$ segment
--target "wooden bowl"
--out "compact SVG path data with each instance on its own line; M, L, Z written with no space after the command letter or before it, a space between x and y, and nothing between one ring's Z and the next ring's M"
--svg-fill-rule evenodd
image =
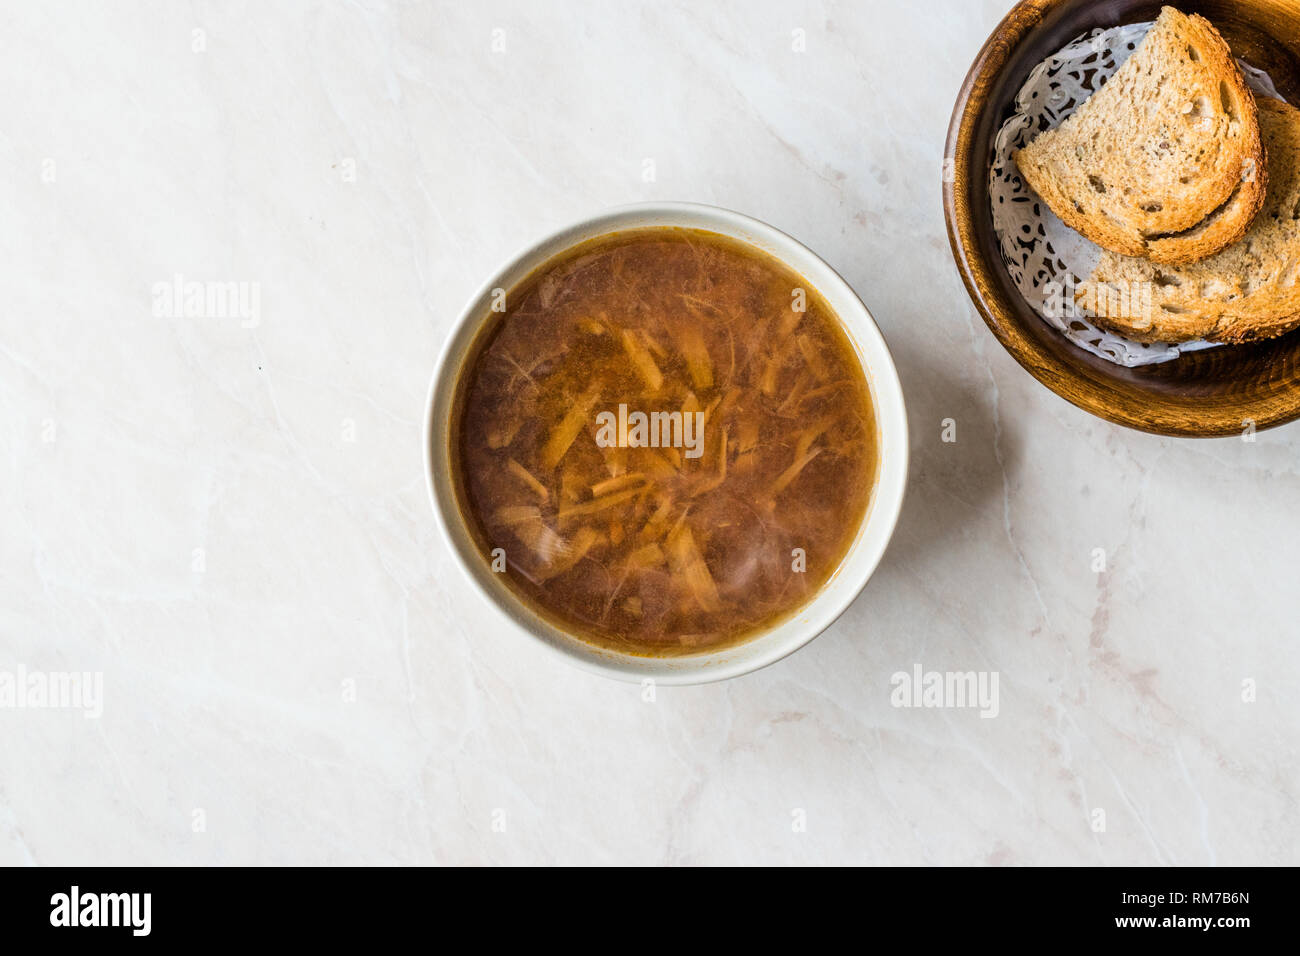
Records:
M1018 362L1043 384L1071 403L1111 422L1158 434L1203 437L1231 435L1275 426L1300 418L1300 330L1270 341L1192 352L1170 362L1129 369L1080 350L1033 312L1016 289L999 254L989 198L989 176L996 132L1014 111L1014 97L1035 65L1091 29L1155 20L1162 4L1148 0L1022 0L1001 23L976 57L957 100L948 135L943 203L951 247L969 294L993 333ZM1183 0L1176 4L1183 12L1202 14L1219 29L1237 56L1269 73L1282 97L1300 106L1300 3L1295 0Z

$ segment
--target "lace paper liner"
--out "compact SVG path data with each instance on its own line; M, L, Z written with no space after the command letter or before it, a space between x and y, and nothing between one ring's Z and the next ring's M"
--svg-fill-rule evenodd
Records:
M1025 185L1010 155L1026 145L1042 131L1055 128L1114 74L1133 52L1153 24L1149 22L1100 30L1081 36L1035 67L1016 97L1016 113L999 129L990 176L990 192L994 226L1003 260L1017 289L1034 311L1077 346L1116 364L1132 367L1174 360L1184 353L1219 346L1201 339L1183 343L1139 343L1093 325L1085 311L1075 309L1070 291L1094 272L1102 250L1066 225ZM1239 61L1249 86L1260 92L1280 99L1267 74Z

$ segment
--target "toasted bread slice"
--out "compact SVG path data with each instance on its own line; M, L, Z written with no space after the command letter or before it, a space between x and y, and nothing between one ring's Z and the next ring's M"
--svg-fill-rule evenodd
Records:
M1201 338L1237 344L1280 335L1300 325L1300 111L1276 99L1258 98L1259 117L1271 173L1267 201L1245 238L1210 258L1183 266L1161 267L1146 260L1105 253L1079 300L1097 311L1097 323L1139 341L1178 342Z
M1169 265L1193 262L1218 252L1244 235L1265 199L1266 177L1255 102L1226 43L1207 20L1165 7L1139 47L1108 81L1056 129L1042 134L1012 156L1026 181L1065 223L1104 249Z

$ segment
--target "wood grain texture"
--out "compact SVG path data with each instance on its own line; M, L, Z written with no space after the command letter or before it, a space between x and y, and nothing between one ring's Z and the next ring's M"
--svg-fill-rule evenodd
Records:
M1034 313L1015 288L999 254L987 189L996 131L1012 112L1014 97L1033 66L1081 34L1096 28L1154 20L1163 4L1149 0L1024 0L1009 13L977 55L957 100L948 135L943 201L952 252L970 296L994 335L1028 372L1067 401L1108 421L1157 434L1192 437L1238 435L1252 422L1257 431L1300 419L1300 330L1270 341L1192 353L1169 363L1133 369L1122 368L1075 347ZM1237 56L1270 73L1282 96L1300 104L1300 3L1295 0L1191 0L1175 5L1185 13L1198 13L1215 24Z

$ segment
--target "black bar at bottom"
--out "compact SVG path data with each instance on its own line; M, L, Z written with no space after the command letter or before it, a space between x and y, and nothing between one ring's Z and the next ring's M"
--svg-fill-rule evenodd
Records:
M901 869L765 878L697 869L647 874L626 871L593 879L580 870L546 876L480 870L452 873L416 869L134 868L37 868L0 871L0 909L6 944L74 937L80 943L116 942L147 946L150 940L212 944L284 940L298 947L318 941L331 947L377 942L390 934L417 933L433 945L454 927L492 935L523 931L538 939L555 932L554 943L595 930L618 933L609 942L635 937L668 945L674 918L706 919L716 934L736 933L736 941L779 925L799 933L838 923L848 932L922 932L924 942L1124 939L1187 941L1195 937L1229 945L1259 930L1276 934L1288 925L1283 909L1293 896L1294 869ZM820 890L838 882L835 894Z

